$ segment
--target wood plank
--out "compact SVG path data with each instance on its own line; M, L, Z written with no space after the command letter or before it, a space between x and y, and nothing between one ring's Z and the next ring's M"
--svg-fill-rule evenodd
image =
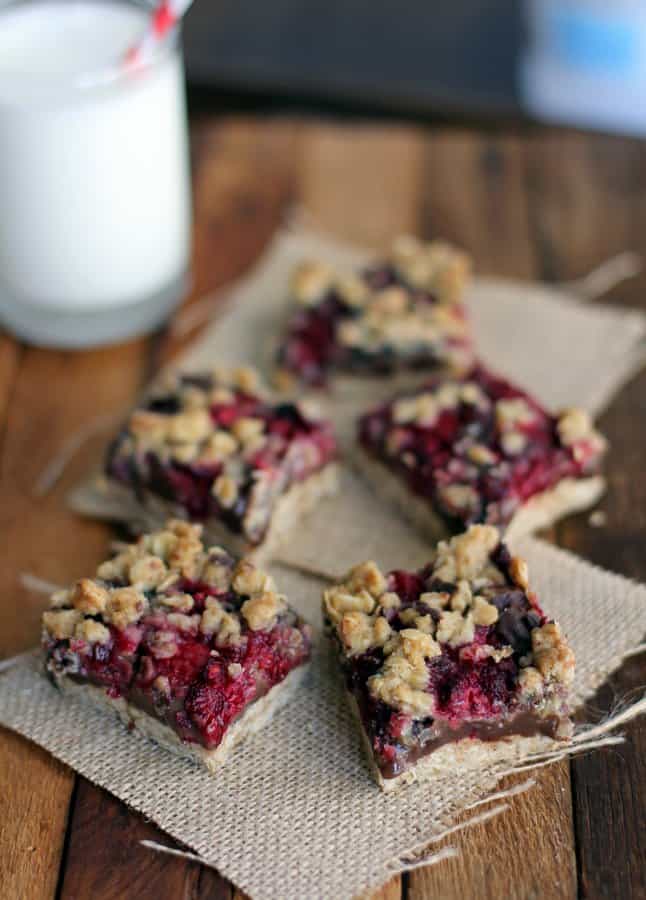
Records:
M531 198L530 211L532 232L540 257L541 276L547 280L569 279L582 275L614 254L627 250L643 251L643 198L646 187L646 150L642 142L607 136L590 136L574 132L549 131L535 133L528 142L526 173L527 189Z
M252 119L236 117L220 120L207 116L198 120L192 128L194 217L193 245L193 290L180 312L180 316L194 304L219 291L225 296L227 287L244 274L268 246L276 230L284 221L292 203L299 128L291 119L279 119L258 123ZM157 363L165 362L199 334L199 327L180 339L168 331L160 342Z
M311 216L315 226L345 240L369 247L387 247L393 236L401 232L415 232L418 226L420 209L419 196L423 159L422 129L408 126L359 124L343 125L322 122L307 125L302 140L302 159L297 199Z
M642 188L646 185L646 151L642 144L615 138L565 134L536 139L528 162L535 222L548 263L549 274L557 278L572 278L607 256L629 248L645 252L644 237L646 222ZM628 741L619 751L601 751L571 761L580 889L585 897L646 897L646 874L643 857L646 798L646 726L641 719L622 729ZM604 527L592 527L587 514L570 518L559 526L559 543L599 564L642 581L646 580L646 561L643 550L646 521L646 482L643 476L643 448L646 442L645 373L623 390L599 424L612 442L607 462L608 493L600 505L607 519ZM646 659L632 659L589 704L589 715L595 719L646 683ZM614 290L612 299L646 309L644 274Z
M10 898L27 898L37 900L54 897L64 841L69 801L74 779L73 773L46 753L12 732L0 728L0 874L3 896Z
M193 290L186 305L242 274L269 242L290 200L295 127L287 121L260 125L251 120L209 121L198 121L193 133L194 219ZM148 838L178 849L177 843L103 791L82 779L75 797L70 821L62 896L72 898L91 896L96 900L111 900L130 892L141 899L228 898L232 888L211 869L168 855L157 854L139 846L138 841ZM156 343L155 365L168 358L183 344L165 333Z
M534 897L543 900L559 900L576 897L576 873L574 848L569 829L563 828L562 824L571 822L571 801L566 762L535 772L536 786L508 800L509 809L484 823L472 826L447 838L433 847L433 853L448 845L459 850L459 856L411 873L408 895L409 900L429 900L436 897L446 900L527 900ZM510 786L523 780L519 775L504 781L503 786Z
M380 126L364 125L340 126L322 122L306 126L302 140L300 176L296 198L317 227L345 240L370 247L387 248L395 235L405 232L417 232L420 226L424 147L423 131L419 128L404 126ZM372 894L373 900L395 900L403 895L403 879L398 875L380 890Z
M2 425L2 434L4 434L6 412L14 385L22 352L21 346L9 336L2 334L0 338L0 421Z
M80 900L91 897L106 900L118 900L125 897L153 897L157 900L231 900L231 886L212 870L196 863L152 850L141 845L141 840L151 840L166 846L177 846L167 835L107 793L80 777L75 797L73 819L67 851L66 865L60 891L60 900Z
M537 257L531 230L525 179L525 141L514 135L483 136L462 129L430 134L428 143L423 222L425 233L447 237L466 247L474 256L477 271L517 277L536 277ZM462 850L460 860L446 860L429 869L410 872L408 882L408 900L423 900L434 895L443 898L548 896L570 898L576 893L576 876L568 765L558 765L539 777L530 795L511 798L506 814L456 839ZM534 893L543 880L554 893ZM549 834L542 834L536 823L550 821ZM514 872L513 887L508 877Z
M473 255L476 271L481 274L528 278L535 276L535 252L529 229L529 216L524 178L524 141L517 136L504 134L480 135L475 131L457 130L429 132L427 143L423 205L423 224L426 235L447 238L466 248Z
M72 432L98 413L121 410L141 381L146 367L146 343L136 342L121 349L81 355L29 350L22 354L14 384L8 396L3 444L0 459L0 488L4 500L0 509L0 528L3 535L0 557L6 588L0 610L0 652L4 657L36 645L40 635L39 617L47 601L42 595L30 594L20 586L20 573L27 571L55 582L65 582L89 570L105 552L106 528L81 521L63 507L64 490L81 474L83 462L77 459L64 483L46 499L35 498L33 488L43 468ZM68 804L73 784L73 774L37 748L13 734L0 732L0 796L4 799L1 829L0 880L6 897L46 898L54 894L64 839Z

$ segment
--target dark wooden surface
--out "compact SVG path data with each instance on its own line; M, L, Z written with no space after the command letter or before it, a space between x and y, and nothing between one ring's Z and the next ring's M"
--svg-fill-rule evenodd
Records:
M403 126L204 116L193 121L195 205L195 298L241 274L261 253L292 203L303 203L321 224L342 237L381 246L400 230L445 236L466 246L474 254L479 272L561 280L581 275L605 258L626 248L646 252L646 147L638 142L570 133L440 130ZM18 580L24 570L61 584L90 571L105 552L108 529L73 517L63 506L64 493L82 473L104 439L98 437L79 454L52 495L40 500L33 496L34 481L67 434L99 413L124 411L155 368L177 348L167 333L112 349L82 354L57 353L25 348L8 338L0 338L0 554L5 588L0 605L0 654L7 656L36 644L43 597L25 592ZM377 895L384 900L447 898L646 898L644 855L646 810L646 726L642 719L626 727L626 745L540 770L533 791L510 800L510 812L457 837L462 856L393 880ZM0 895L4 898L98 900L128 897L156 900L233 898L235 891L215 873L190 862L153 853L138 844L143 837L170 842L156 828L19 737L0 730ZM584 514L562 524L550 536L601 565L646 581L646 482L643 459L646 442L646 373L624 389L600 423L612 441L605 527L593 528ZM599 716L621 697L646 682L646 664L635 657L601 692L591 709ZM646 275L615 289L611 302L645 307Z

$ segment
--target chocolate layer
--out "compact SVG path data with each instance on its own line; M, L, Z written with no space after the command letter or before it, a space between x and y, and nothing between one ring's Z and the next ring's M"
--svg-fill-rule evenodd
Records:
M530 711L524 710L517 713L504 720L485 720L464 722L454 727L441 720L434 720L429 732L428 739L421 743L408 748L402 748L393 762L384 762L377 757L377 764L383 777L387 779L396 777L412 767L421 759L425 758L445 744L458 742L464 739L475 739L487 742L496 741L509 736L528 737L540 735L555 738L564 719L554 715L545 717L541 717Z

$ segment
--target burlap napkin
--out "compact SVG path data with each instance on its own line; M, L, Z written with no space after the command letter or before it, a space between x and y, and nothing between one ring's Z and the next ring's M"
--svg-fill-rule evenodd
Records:
M513 741L497 753L492 751L484 768L466 767L425 787L413 786L395 795L383 795L371 778L330 655L318 646L311 675L290 706L282 710L268 726L239 749L224 770L213 776L125 729L117 719L70 698L63 699L40 672L33 659L21 660L0 676L0 722L30 738L146 816L257 900L350 897L380 884L396 872L436 859L432 849L460 812L474 807L495 789L503 773L515 767L533 765L535 758L526 759L527 741ZM547 610L562 622L578 657L574 695L577 703L590 696L646 631L646 588L598 569L540 541L527 538L520 548L529 561L531 576ZM314 578L277 568L276 580L305 615L317 622L321 585ZM572 749L598 745L613 722L578 735ZM505 808L499 804L476 816L479 821ZM515 790L531 787L530 780ZM553 749L546 740L545 753Z

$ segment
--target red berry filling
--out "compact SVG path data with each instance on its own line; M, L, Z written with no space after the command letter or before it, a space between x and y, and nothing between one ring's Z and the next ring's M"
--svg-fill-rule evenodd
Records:
M219 647L215 640L197 632L186 634L168 625L163 616L148 620L144 653L132 688L141 705L148 705L186 741L197 742L209 749L217 746L231 723L237 719L249 703L261 696L284 679L291 670L305 661L309 652L308 634L294 625L280 623L268 632L244 631L238 644ZM158 657L160 633L162 637L162 653L168 652L163 645L166 640L178 649L168 658Z
M509 382L478 366L462 378L452 381L451 385L475 385L480 390L482 402L468 402L462 399L448 408L441 408L432 421L398 422L395 411L399 398L364 415L359 422L358 439L363 448L399 475L413 493L427 499L457 530L476 521L505 526L522 503L567 477L578 478L597 473L603 450L595 441L581 441L575 446L566 446L559 437L557 417L549 414L529 395ZM496 403L510 400L522 400L532 415L513 426L515 447L508 443L510 433L502 428L496 414ZM464 503L452 503L451 486L472 489ZM443 389L439 380L418 391L418 395Z
M498 586L487 598L499 611L498 620L491 626L477 626L472 642L458 646L441 643L441 655L427 660L428 681L425 690L433 699L433 716L414 718L376 699L369 690L368 681L382 668L385 657L382 648L374 648L357 656L342 658L348 688L357 700L365 730L369 736L380 768L385 777L392 777L405 769L420 756L448 741L466 737L496 738L501 736L516 714L523 712L519 699L520 660L531 651L531 632L547 621L535 597L512 584L508 576L510 554L501 544L490 558L506 577L508 584ZM402 605L386 614L393 633L410 627L411 609L424 616L430 610L419 598L424 591L456 591L456 585L431 578L428 567L416 573L399 570L389 573L386 590L398 593ZM525 726L529 733L554 724L539 722ZM506 647L509 654L496 659L491 651ZM441 614L433 610L431 614L437 622Z
M174 457L172 445L167 443L140 451L132 450L132 436L127 426L109 449L106 465L108 475L132 488L142 500L147 490L181 506L190 520L201 521L214 518L224 523L233 533L243 534L254 544L261 542L271 521L271 504L266 501L270 495L274 500L291 486L318 471L335 458L337 451L334 435L329 423L307 419L295 404L287 403L272 405L255 396L239 390L231 390L231 400L212 403L209 408L214 432L231 432L240 419L253 419L262 422L264 439L255 451L236 451L236 497L226 504L213 489L216 479L229 469L224 461L181 461ZM180 395L171 395L154 398L144 407L145 411L164 416L176 416L182 409ZM185 376L180 383L180 389L212 390L215 384L209 377ZM262 491L263 515L249 515L258 495L258 480L260 474L271 488Z
M294 314L288 326L287 334L278 354L278 365L307 383L317 386L323 386L331 369L336 368L346 371L385 374L401 369L435 368L444 363L442 345L439 341L435 346L421 342L403 355L393 346L387 344L374 348L344 345L338 341L338 329L341 322L355 317L360 313L346 302L341 294L332 287L315 306L300 310ZM432 294L409 286L392 266L384 265L364 271L360 276L371 290L377 291L394 286L406 288L413 303L423 301L433 305L436 301ZM444 342L447 346L470 348L469 340L446 336ZM464 311L458 307L452 312L459 321L465 318Z
M57 665L66 670L71 677L80 680L86 680L93 684L106 687L110 696L119 697L126 693L134 676L142 634L142 629L134 625L122 631L110 625L110 639L105 643L97 643L91 644L79 639L63 640L47 640L45 646L48 657Z
M194 627L181 627L169 620L169 610L157 606L137 624L122 630L110 626L109 642L90 644L78 639L46 641L45 648L50 666L74 679L106 687L111 697L123 697L167 724L185 741L196 742L209 749L217 747L232 722L236 720L250 703L266 693L309 657L311 642L310 628L298 620L293 612L287 611L269 631L251 631L240 617L242 629L238 642L218 646L217 635L205 635L198 630L199 616L195 616ZM184 579L176 583L177 591L191 594L194 600L192 614L202 613L208 596L216 596L228 612L237 615L245 598L228 591L220 591L209 585Z

